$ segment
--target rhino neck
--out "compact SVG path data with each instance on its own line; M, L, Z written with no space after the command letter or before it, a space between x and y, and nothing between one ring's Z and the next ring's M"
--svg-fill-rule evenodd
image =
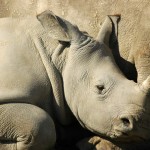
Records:
M52 113L53 118L59 122L60 124L67 125L71 123L73 119L72 114L66 102L64 95L63 83L62 79L61 70L63 67L63 65L59 66L59 64L64 64L60 61L63 60L65 57L65 53L63 53L63 51L60 54L57 50L61 47L60 45L58 46L59 41L54 41L54 40L48 37L46 33L45 34L43 31L41 35L37 34L32 35L32 37L35 47L39 53L41 57L42 61L48 76L52 87L53 97L54 98L50 98L51 104L50 109L52 109ZM62 50L64 49L60 49ZM63 54L63 58L62 56Z

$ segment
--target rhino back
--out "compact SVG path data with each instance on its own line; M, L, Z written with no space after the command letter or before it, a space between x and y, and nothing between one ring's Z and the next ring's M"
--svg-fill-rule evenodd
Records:
M39 54L34 45L30 36L22 26L23 26L22 22L17 19L1 19L0 22L0 103L15 102L22 102L29 103L43 107L47 107L48 99L50 95L50 88L51 86L45 69Z

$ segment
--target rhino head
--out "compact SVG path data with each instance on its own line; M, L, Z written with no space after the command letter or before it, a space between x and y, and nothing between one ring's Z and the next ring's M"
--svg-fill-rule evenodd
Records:
M144 140L150 138L150 103L149 99L150 83L150 76L141 84L139 84L127 79L121 72L116 64L109 47L109 43L111 40L111 33L117 30L117 22L119 18L118 16L108 16L105 21L96 39L93 38L86 33L80 31L77 26L73 25L69 22L55 15L51 11L46 11L41 14L37 16L38 19L49 35L61 42L57 49L54 53L52 57L53 62L60 72L62 76L63 81L64 93L66 101L70 109L81 125L95 133L99 135L109 137L113 139L126 141L127 140ZM66 50L62 47L65 47L66 43L70 43L69 50Z

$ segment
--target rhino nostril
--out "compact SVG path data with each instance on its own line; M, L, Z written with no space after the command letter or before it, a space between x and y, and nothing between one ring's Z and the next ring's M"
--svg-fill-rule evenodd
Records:
M114 126L113 127L114 131L116 131L119 136L119 133L121 137L121 135L128 136L129 136L129 134L133 133L134 127L134 118L133 117L129 115L130 116L121 116L114 121Z
M125 125L127 127L131 126L130 125L130 123L129 119L124 117L125 118L121 118L121 120L124 126Z

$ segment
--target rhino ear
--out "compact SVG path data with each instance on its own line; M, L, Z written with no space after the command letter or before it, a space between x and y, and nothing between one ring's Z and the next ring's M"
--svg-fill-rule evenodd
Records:
M120 15L111 15L107 16L97 36L96 40L100 42L104 42L108 47L110 44L110 43L117 39L118 29L118 23L120 19ZM110 35L115 34L112 36Z
M54 13L48 10L45 11L41 13L42 14L37 15L37 19L41 22L42 26L48 31L49 36L55 39L62 41L68 41L66 42L70 41L69 35L67 34L65 24L63 22L59 22L62 20L60 19L56 16L53 14Z
M150 74L145 81L143 81L142 85L141 83L142 88L146 93L150 93Z
M77 41L79 39L80 39L81 34L82 34L77 27L77 26L72 25L71 23L55 15L52 11L47 10L42 13L38 15L37 14L37 19L41 22L42 26L46 29L50 37L51 37L60 41L67 41L65 42L74 41L72 40Z

